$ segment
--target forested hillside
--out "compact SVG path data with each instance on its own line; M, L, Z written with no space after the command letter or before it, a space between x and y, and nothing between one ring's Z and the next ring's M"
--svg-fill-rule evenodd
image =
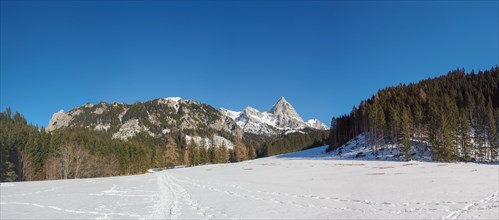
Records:
M498 160L499 146L498 142L499 110L499 66L489 70L467 73L462 69L458 69L438 78L424 80L413 84L390 87L379 91L369 99L363 101L348 114L332 119L330 146L327 151L333 150L360 134L364 133L370 145L376 150L387 144L398 144L406 159L410 158L411 142L428 143L434 160L441 161L487 161Z

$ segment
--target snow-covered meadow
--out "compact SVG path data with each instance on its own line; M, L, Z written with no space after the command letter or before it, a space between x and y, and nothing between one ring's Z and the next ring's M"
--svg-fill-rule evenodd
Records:
M210 218L233 219L279 218L304 219L332 218L397 219L405 218L416 219L499 219L499 165L490 165L471 163L439 163L411 161L407 162L364 160L341 160L323 153L325 146L301 152L232 164L223 164L174 169L141 175L103 178L51 181L8 183L1 183L1 219L24 218L41 218L45 219L68 218L102 219L111 218L140 218L205 219Z

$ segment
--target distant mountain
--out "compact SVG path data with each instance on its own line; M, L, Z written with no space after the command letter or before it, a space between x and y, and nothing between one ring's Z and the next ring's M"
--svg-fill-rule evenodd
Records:
M267 112L261 112L258 110L251 107L246 107L243 111L239 112L221 108L220 111L225 117L234 120L241 129L245 132L256 134L273 135L285 134L295 132L299 132L305 129L315 129L324 130L329 128L325 124L316 119L312 119L305 122L299 115L291 104L282 96L277 103Z
M53 115L46 129L48 131L69 127L83 127L98 131L112 132L112 139L127 140L142 132L144 132L152 137L162 137L172 133L182 133L186 141L192 140L199 144L204 141L206 148L211 144L211 139L218 145L224 144L231 149L233 143L225 138L229 136L242 138L244 132L236 124L233 120L227 118L211 106L190 100L186 100L179 98L161 98L142 103L138 102L132 104L99 102L98 104L87 104L73 109L68 112L61 110Z

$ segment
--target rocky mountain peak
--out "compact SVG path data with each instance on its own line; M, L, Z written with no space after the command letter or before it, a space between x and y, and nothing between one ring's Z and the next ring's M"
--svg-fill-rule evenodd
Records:
M243 114L248 115L256 115L260 112L258 110L251 107L247 107L243 110Z
M279 122L280 121L281 121L285 123L289 119L295 119L303 122L303 120L296 111L292 105L288 102L286 100L283 96L279 100L268 112L276 116Z
M239 112L229 110L222 108L220 111L223 115L236 121L237 125L241 127L246 132L260 134L274 135L300 131L306 128L321 129L327 129L327 126L317 120L312 120L308 122L304 122L293 106L282 96L273 107L268 112L261 112L256 109L247 106L243 111Z

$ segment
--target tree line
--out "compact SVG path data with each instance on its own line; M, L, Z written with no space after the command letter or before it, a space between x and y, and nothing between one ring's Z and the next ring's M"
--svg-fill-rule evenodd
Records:
M427 144L435 161L497 161L499 153L498 133L499 119L499 66L488 70L475 72L465 73L464 69L456 69L441 77L421 81L417 83L406 85L402 84L384 89L379 91L369 99L363 101L348 114L333 118L330 133L330 146L327 151L333 150L360 134L365 134L369 145L377 152L386 144L396 144L407 159L411 157L410 151L412 147L417 148Z
M275 140L264 142L259 150L259 156L264 157L272 156L282 154L294 152L311 148L321 146L327 145L329 138L329 131L317 130L311 130L303 134L299 132L289 134Z

